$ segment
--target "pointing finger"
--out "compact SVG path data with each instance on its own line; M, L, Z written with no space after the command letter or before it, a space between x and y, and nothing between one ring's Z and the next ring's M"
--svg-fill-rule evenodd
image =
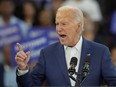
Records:
M17 42L17 46L19 51L23 51L22 45L18 43Z

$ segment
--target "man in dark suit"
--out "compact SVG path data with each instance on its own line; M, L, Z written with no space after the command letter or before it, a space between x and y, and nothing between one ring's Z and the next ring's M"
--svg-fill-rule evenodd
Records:
M24 52L22 46L18 43L17 42L17 46L19 50L16 55L15 59L18 65L17 72L17 82L19 87L27 87L38 86L42 85L43 81L47 79L48 85L51 86L100 86L102 82L103 78L109 85L113 86L116 85L116 70L112 62L108 48L106 46L93 42L87 40L82 37L83 25L84 25L83 14L81 10L77 8L67 6L63 6L58 9L56 16L56 31L58 35L60 42L58 42L47 47L41 50L40 55L38 62L31 72L32 73L29 73L29 69L27 64L28 60L29 62L30 52Z

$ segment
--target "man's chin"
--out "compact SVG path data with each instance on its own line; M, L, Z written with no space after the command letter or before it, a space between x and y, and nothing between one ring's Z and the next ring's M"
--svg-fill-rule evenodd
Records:
M61 45L68 45L64 42L60 41Z

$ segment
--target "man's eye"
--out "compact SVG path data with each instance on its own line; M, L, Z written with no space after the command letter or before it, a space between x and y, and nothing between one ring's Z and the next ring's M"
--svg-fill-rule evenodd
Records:
M66 25L66 23L61 24L64 25Z

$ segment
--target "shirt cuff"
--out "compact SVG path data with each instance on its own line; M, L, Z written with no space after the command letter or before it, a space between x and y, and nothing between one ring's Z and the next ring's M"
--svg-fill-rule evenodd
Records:
M17 67L18 72L17 73L18 76L21 76L29 72L29 68L28 66L26 70L19 70Z

